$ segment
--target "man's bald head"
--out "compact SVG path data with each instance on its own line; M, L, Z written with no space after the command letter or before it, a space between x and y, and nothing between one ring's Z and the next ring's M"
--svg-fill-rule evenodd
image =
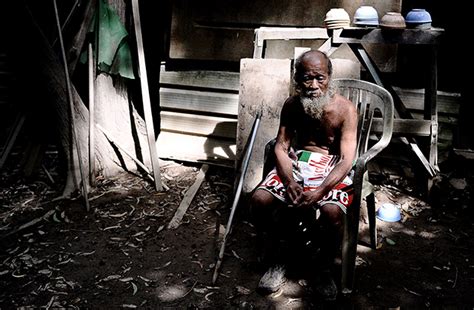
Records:
M311 50L305 52L298 57L295 61L294 68L295 66L294 79L296 83L301 82L304 74L305 70L310 63L320 62L324 63L327 69L327 73L330 78L332 74L332 63L328 56L323 52L316 50Z

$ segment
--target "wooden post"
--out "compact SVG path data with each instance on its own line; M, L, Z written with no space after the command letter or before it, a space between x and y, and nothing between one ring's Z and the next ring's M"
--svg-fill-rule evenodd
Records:
M140 18L139 5L138 0L132 0L132 7L136 41L137 41L138 59L138 72L140 80L143 105L148 141L150 153L150 158L152 165L153 174L155 182L155 188L158 192L163 190L161 182L159 163L156 147L156 142L155 137L149 92L148 83L144 53Z

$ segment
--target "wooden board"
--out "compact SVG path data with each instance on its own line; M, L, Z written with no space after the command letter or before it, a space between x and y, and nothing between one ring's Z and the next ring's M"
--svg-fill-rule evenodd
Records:
M236 133L237 121L232 119L217 117L200 115L171 112L161 112L161 129L167 131L172 132L185 133L195 135L218 137L230 139L235 141Z
M276 136L279 124L280 112L282 105L289 94L291 82L290 70L291 62L287 59L242 59L240 73L241 86L240 87L237 140L237 159L240 161L254 121L256 112L262 111L262 116L260 128L255 143L253 152L251 156L246 176L244 180L243 191L244 195L250 193L257 184L262 178L264 152L264 148L267 142ZM264 83L269 80L273 83Z
M213 113L226 115L230 117L236 118L238 108L238 94L233 94L217 92L212 92L192 90L169 88L162 87L160 90L160 105L163 111L174 110L179 110L183 112L191 112L196 111L202 113Z
M206 88L224 90L233 91L237 94L239 87L239 74L235 72L207 71L166 71L162 65L160 75L160 83L164 86L172 85L187 86Z
M405 89L397 87L393 87L396 92L397 93L407 109L418 110L423 111L424 101L424 89ZM442 113L457 115L459 111L461 99L461 95L458 93L450 93L439 91L437 93L437 101L438 113L444 114Z

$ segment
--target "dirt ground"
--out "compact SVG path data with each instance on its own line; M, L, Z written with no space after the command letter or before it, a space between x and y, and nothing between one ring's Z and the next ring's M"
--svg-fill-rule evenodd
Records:
M87 213L81 200L54 200L61 193L42 169L34 179L25 180L14 164L1 172L0 189L0 308L7 309L24 307L41 308L135 308L168 309L299 309L351 308L364 309L411 308L459 308L472 309L474 305L474 243L470 237L474 235L472 198L474 179L472 163L467 170L458 160L453 160L442 169L449 172L441 175L436 183L432 206L418 199L410 180L381 174L375 176L378 206L384 202L399 203L403 210L403 218L400 222L388 223L377 220L379 235L377 250L359 245L354 293L348 296L340 295L335 302L323 302L317 298L305 279L291 279L277 295L263 297L254 290L263 271L256 262L255 229L249 222L245 207L239 207L226 249L220 275L215 286L211 281L218 250L216 228L227 222L233 198L234 173L232 169L212 165L178 228L173 230L167 227L186 191L194 182L200 167L169 161L163 161L163 179L169 187L169 191L157 193L148 182L137 176L125 174L114 180L101 180L90 196L92 209ZM36 218L35 225L15 231ZM363 220L361 241L367 240Z

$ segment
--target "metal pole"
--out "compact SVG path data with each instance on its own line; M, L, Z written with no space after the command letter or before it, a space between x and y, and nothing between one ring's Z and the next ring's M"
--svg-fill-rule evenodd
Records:
M215 284L224 255L225 245L232 223L235 211L239 201L241 192L242 191L244 178L248 167L249 162L256 136L260 123L261 116L262 112L258 112L256 116L250 138L248 147L243 159L241 173L239 181L232 206L230 215L227 223L226 228L224 235L218 258L213 275L212 283Z

